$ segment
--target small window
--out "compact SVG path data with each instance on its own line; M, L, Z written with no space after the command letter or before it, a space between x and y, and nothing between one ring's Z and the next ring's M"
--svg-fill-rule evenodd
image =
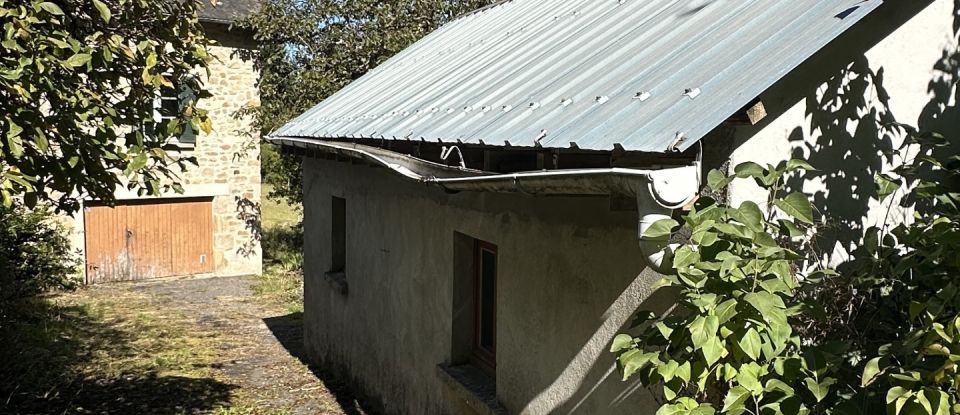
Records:
M183 120L187 111L191 109L196 103L198 99L194 86L197 82L196 78L192 76L185 76L178 81L173 87L167 86L160 87L159 96L155 103L155 108L154 123L161 125L177 119ZM186 123L181 134L177 138L176 142L182 144L196 144L196 133L190 123ZM152 126L148 126L148 131L152 134Z
M345 199L338 197L332 197L331 226L331 265L330 272L340 273L345 272L346 264L346 230Z
M474 306L475 328L472 360L474 364L489 372L494 372L496 364L496 318L498 259L497 249L495 245L478 240L475 244L475 258L474 262L475 270L475 297Z

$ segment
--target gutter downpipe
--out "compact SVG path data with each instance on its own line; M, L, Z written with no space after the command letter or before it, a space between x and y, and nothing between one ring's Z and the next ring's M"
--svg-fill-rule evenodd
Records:
M674 253L680 244L669 244L669 235L653 238L645 236L646 231L659 220L671 218L671 212L688 204L697 197L700 185L700 161L688 166L652 170L623 168L552 170L503 174L491 174L482 171L457 169L377 148L356 144L325 142L286 137L272 137L267 140L277 144L304 148L308 146L321 151L363 159L388 168L404 177L424 184L437 186L449 192L472 191L543 195L582 194L589 195L630 194L635 196L638 210L638 237L640 250L648 267L661 274L672 274ZM417 171L429 170L434 173L443 172L451 177L441 177L423 174Z

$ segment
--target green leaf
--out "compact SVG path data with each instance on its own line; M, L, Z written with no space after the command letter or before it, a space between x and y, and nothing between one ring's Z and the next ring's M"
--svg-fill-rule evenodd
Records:
M618 334L613 340L610 351L614 353L619 352L623 350L633 348L634 344L633 337L625 334Z
M3 207L8 208L12 207L13 199L11 194L8 189L0 189L0 203L2 203Z
M618 359L622 366L624 371L622 379L625 381L635 373L649 363L654 358L659 354L655 352L645 353L635 349L636 350L631 350L621 355Z
M134 173L145 167L147 163L148 159L146 153L140 153L132 160L128 166L128 172Z
M837 381L832 378L827 378L822 381L818 383L815 379L809 377L804 379L804 381L808 389L814 396L818 403L819 402L826 398L831 386Z
M667 326L665 323L661 322L656 322L655 327L659 332L664 339L669 339L673 332L673 329Z
M810 171L815 171L816 169L811 165L804 160L796 159L792 159L787 161L785 171L787 172L799 169Z
M744 201L737 210L739 220L750 229L756 232L763 232L763 214L757 204L751 201Z
M696 263L700 260L700 254L688 245L683 245L674 253L674 267L678 269L682 269Z
M809 201L807 196L799 192L793 192L783 199L774 200L775 205L789 215L794 217L803 222L813 224L813 217L812 206Z
M702 351L707 363L712 366L715 363L726 353L722 340L718 337L714 336L709 339L703 346Z
M151 69L156 66L158 58L156 54L152 52L146 56L145 69Z
M58 15L64 15L63 11L57 4L50 2L40 2L37 6L47 12L51 14Z
M707 184L710 189L716 192L721 190L730 184L733 179L729 177L719 170L713 169L708 173L707 180Z
M750 392L745 388L741 386L735 386L729 390L724 399L724 405L721 411L723 413L733 412L743 408L743 405L750 396Z
M875 177L875 181L878 187L878 198L882 201L897 191L901 186L901 181L894 179L888 175L884 174L877 174Z
M108 6L100 0L93 0L94 5L103 20L108 23L110 22L112 14Z
M719 326L719 319L715 316L699 316L689 325L689 330L691 334L691 339L695 347L695 350L702 348L710 339L716 337Z
M37 128L37 133L34 140L38 150L42 153L46 153L49 147L49 143L44 133Z
M717 411L709 404L703 404L692 410L686 415L714 415Z
M677 378L681 379L685 383L691 381L691 365L690 360L686 361L678 367L675 374Z
M680 224L677 221L673 219L668 218L659 220L650 225L650 227L643 233L642 238L659 239L667 238L672 234L672 230Z
M736 315L736 309L737 303L736 299L730 299L723 302L716 307L715 312L719 320L719 324L724 324Z
M803 236L804 234L793 222L789 220L785 220L781 219L779 221L781 228L781 233L788 236L792 238Z
M688 410L681 405L677 404L671 404L669 405L664 405L658 409L655 415L682 415L687 414Z
M750 327L738 343L743 351L753 360L757 360L760 356L761 340L759 333L755 329Z
M748 390L755 396L761 395L763 391L763 386L759 380L760 374L760 367L755 363L751 362L751 363L742 365L736 377L737 382Z
M764 168L758 164L753 162L746 162L736 166L734 170L736 177L741 178L747 178L752 177L757 179L761 179L765 176L766 172Z
M676 360L670 360L670 361L658 367L657 371L664 380L669 382L669 381L673 380L680 365Z
M795 392L793 388L784 382L778 379L769 379L766 384L764 390L767 392L779 391L784 393L788 395L793 395Z
M879 365L880 357L876 357L868 361L864 368L861 380L861 386L865 387L872 383L874 379L880 371Z
M885 399L887 404L893 403L893 402L902 397L909 396L912 394L909 390L898 386L899 387L894 387L888 390L887 394Z
M85 65L91 61L91 55L86 53L78 53L73 55L69 58L63 62L66 66L73 67L79 67Z
M683 383L678 379L673 379L671 376L671 380L668 380L663 383L663 393L665 398L669 401L674 400L683 387Z
M777 295L763 291L759 292L748 293L742 298L763 315L766 315L774 313L781 313L785 306L782 299Z
M7 148L11 155L16 159L20 159L24 154L23 142L21 137L18 132L18 134L12 134L8 133L6 138Z

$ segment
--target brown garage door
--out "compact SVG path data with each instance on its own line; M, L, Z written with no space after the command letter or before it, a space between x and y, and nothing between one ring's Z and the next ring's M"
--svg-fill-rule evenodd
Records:
M188 275L213 272L212 239L213 227L212 198L199 199L135 201L123 202L114 207L89 205L84 209L87 283L95 283L110 281L135 280L168 276Z

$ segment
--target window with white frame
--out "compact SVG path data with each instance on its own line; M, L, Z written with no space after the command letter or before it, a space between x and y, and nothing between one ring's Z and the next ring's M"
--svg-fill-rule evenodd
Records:
M164 125L174 120L179 120L183 122L187 111L194 106L198 98L194 86L197 80L192 75L188 75L178 80L171 86L161 86L159 93L154 105L154 124L159 125ZM196 143L196 132L190 123L186 122L180 135L171 140L174 144L183 144L192 145Z

